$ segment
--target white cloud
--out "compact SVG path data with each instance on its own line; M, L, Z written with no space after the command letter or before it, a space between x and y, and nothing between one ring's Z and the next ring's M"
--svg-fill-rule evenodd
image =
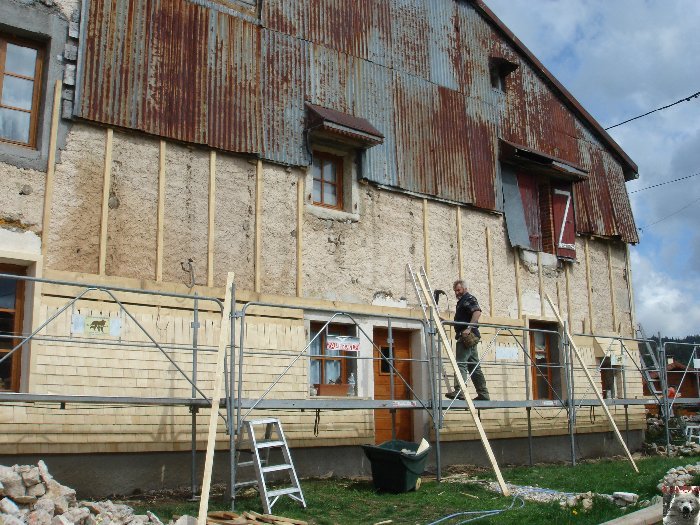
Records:
M654 1L650 0L486 0L487 4L601 124L608 126L673 102L700 90L700 68L696 65L700 52L700 40L697 36L697 21L700 17L700 2L681 0ZM643 228L640 245L634 249L633 267L638 318L651 331L661 330L666 335L685 335L700 332L700 222L700 181L699 177L633 194L631 200L637 225ZM700 99L695 99L610 130L610 134L639 166L640 179L627 185L629 191L700 172ZM693 202L697 201L679 213L673 213Z

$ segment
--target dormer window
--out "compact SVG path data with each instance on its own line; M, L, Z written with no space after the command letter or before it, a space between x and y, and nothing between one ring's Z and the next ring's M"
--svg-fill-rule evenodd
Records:
M491 83L492 87L502 92L506 92L506 80L508 76L518 68L518 64L508 61L507 59L500 57L491 57L489 60L489 64Z

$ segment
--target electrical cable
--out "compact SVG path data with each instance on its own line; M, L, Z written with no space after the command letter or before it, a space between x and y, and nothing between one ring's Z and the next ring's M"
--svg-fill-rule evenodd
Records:
M692 201L681 208L666 216L654 222L643 227L639 227L638 230L642 232L647 229L666 220L667 219L674 216L683 211L691 206L696 202L700 201L700 196Z
M525 503L523 499L514 495L510 506L501 509L497 509L476 511L470 511L460 512L448 515L430 523L427 525L436 525L445 521L463 516L468 516L479 515L472 518L462 521L457 522L455 525L461 525L466 523L473 522L488 517L494 516L510 510L518 510L524 507ZM520 501L520 506L513 509L516 501Z
M692 100L692 99L700 97L700 91L681 99L675 102L670 104L653 110L638 116L629 119L609 127L604 128L606 131L630 122L643 117L662 110L669 108L678 104Z
M691 175L668 181L663 182L642 188L635 190L629 192L629 194L633 194L649 189L655 188L663 185L680 181L684 180L700 175L700 171Z

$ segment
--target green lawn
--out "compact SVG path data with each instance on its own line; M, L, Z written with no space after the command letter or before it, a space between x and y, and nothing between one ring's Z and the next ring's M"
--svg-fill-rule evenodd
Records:
M425 479L418 491L404 494L379 494L374 490L370 481L326 480L303 480L302 485L308 508L302 509L287 498L281 500L273 507L273 513L304 520L315 525L351 525L372 524L390 519L395 524L427 524L452 513L481 511L508 508L514 499L501 497L473 484L438 482ZM636 475L628 461L612 460L581 464L574 468L564 465L507 468L502 471L507 482L523 485L532 485L569 492L586 492L611 493L615 491L627 491L639 494L641 499L648 499L658 494L656 486L669 468L700 462L700 457L670 458L653 457L636 461L641 473ZM563 509L557 504L538 504L527 502L522 509L517 501L512 509L493 517L482 519L478 523L518 524L553 524L564 523L597 524L625 513L607 501L597 499L591 512L584 512L581 508ZM147 508L130 502L140 513L150 509L166 522L174 515L188 514L197 516L198 503L168 501L148 504ZM236 511L251 510L262 512L258 493L250 492L236 500ZM227 510L227 504L223 499L212 499L209 510ZM442 523L452 525L477 515L466 515Z

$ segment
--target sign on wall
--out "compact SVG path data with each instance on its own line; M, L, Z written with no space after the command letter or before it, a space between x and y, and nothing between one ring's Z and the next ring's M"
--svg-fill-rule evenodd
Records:
M83 334L91 336L106 336L119 337L121 334L121 318L114 318L98 316L85 316L78 314L72 315L71 334Z
M349 336L327 336L326 348L328 351L332 351L353 352L358 353L360 348L360 341L359 337Z

